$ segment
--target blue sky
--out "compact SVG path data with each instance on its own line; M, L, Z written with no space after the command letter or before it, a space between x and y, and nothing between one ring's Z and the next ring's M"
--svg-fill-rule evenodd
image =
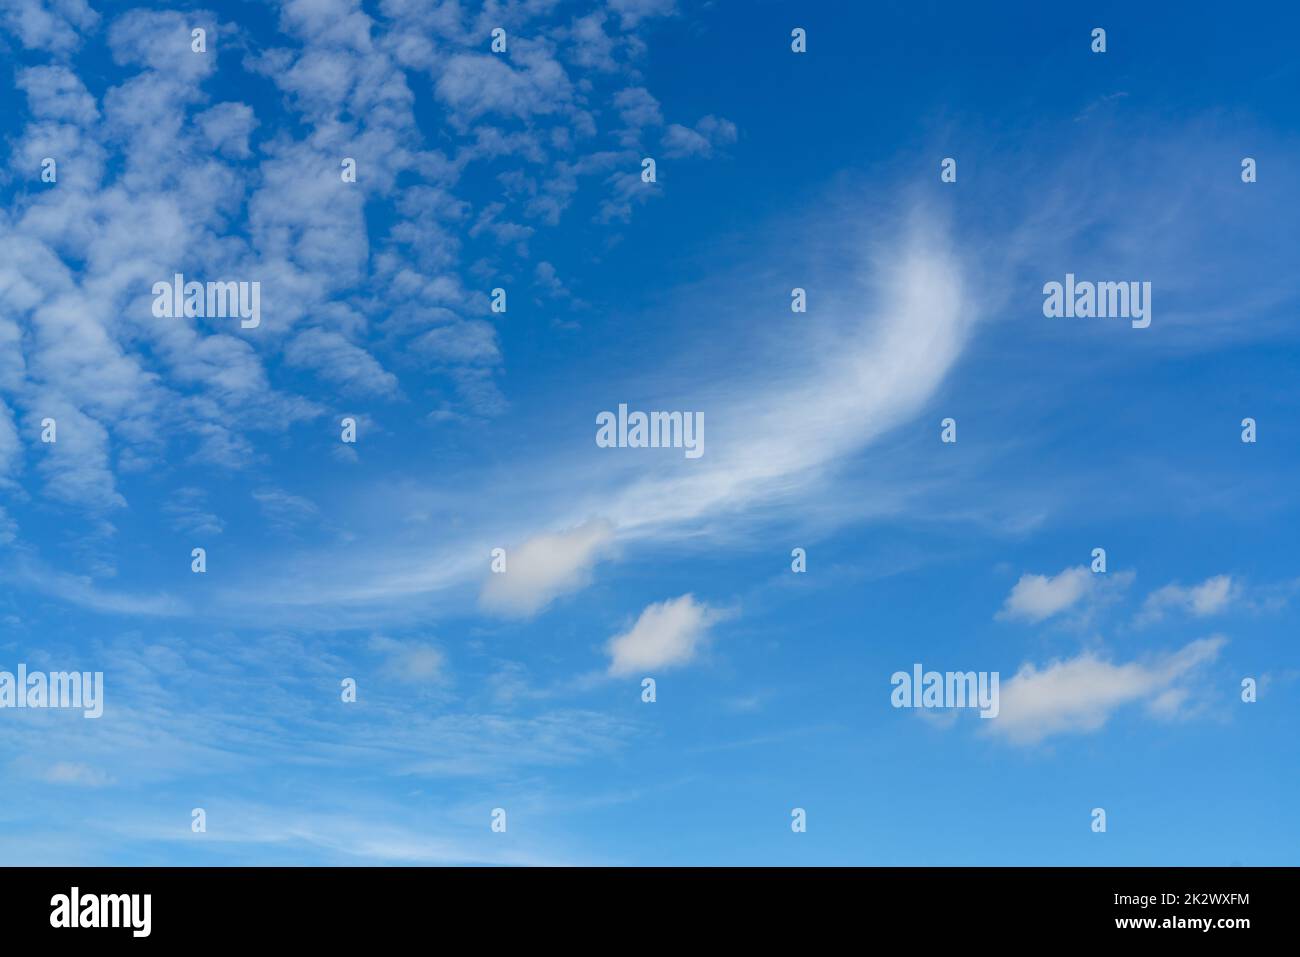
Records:
M2 167L0 190L0 669L103 671L105 713L0 708L0 862L16 864L1297 864L1298 498L1299 297L1295 13L1280 4L1230 19L1202 4L1148 13L1120 4L1012 4L1001 10L819 2L308 0L190 5L0 0ZM891 676L913 667L1001 675L1000 715L891 707ZM187 279L260 282L262 322L153 316L151 286L180 271ZM705 453L596 446L596 414L619 406L702 414ZM1152 320L1044 317L1043 285L1065 278L1152 283Z

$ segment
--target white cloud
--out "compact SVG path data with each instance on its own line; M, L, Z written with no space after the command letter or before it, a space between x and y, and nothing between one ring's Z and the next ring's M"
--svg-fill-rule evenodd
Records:
M224 155L239 158L250 157L248 139L258 123L251 107L243 103L225 102L200 113L194 118L208 143Z
M515 548L507 548L505 573L490 573L480 595L480 604L487 610L509 616L530 616L540 611L559 595L588 583L593 564L605 554L613 539L613 527L605 520L592 520L562 532L537 535Z
M24 46L30 49L40 49L59 54L71 52L79 46L81 41L80 31L89 31L97 25L99 17L84 0L0 0L0 17L5 27L17 35Z
M718 397L701 403L713 421L728 421L727 435L711 434L707 453L685 470L657 472L629 485L613 493L613 504L592 511L610 516L620 529L648 534L677 531L681 525L743 511L757 504L805 499L834 465L909 419L935 391L960 354L979 311L965 294L963 268L941 229L918 214L901 235L892 236L867 277L880 296L873 308L834 310L833 325L809 336L817 350L793 377L788 372L799 360L791 349L774 366L751 377L718 380Z
M535 268L535 279L537 284L544 289L548 296L561 299L568 298L571 294L559 277L556 269L553 264L547 261L539 261Z
M680 597L647 606L630 629L609 639L606 647L611 659L609 670L610 675L626 675L647 669L663 668L683 664L693 659L707 636L709 628L721 617L716 610L695 601L693 595L687 594Z
M608 0L609 8L622 17L622 24L625 28L634 25L639 21L646 18L671 15L676 11L676 0Z
M215 70L216 57L212 55L196 56L191 49L191 30L198 26L207 31L206 42L210 50L218 49L219 41L211 15L200 12L183 14L176 11L154 11L137 9L129 11L118 18L109 30L109 42L115 61L122 65L141 65L184 81L190 81L208 75Z
M414 339L411 344L412 351L436 361L474 363L494 363L500 358L496 330L491 324L481 320L464 320L434 328Z
M171 527L175 530L195 536L208 537L223 534L224 522L206 507L206 493L202 489L194 487L182 487L174 493L171 500L162 506L162 511L172 517Z
M604 72L612 72L619 66L614 59L615 41L605 32L604 25L607 17L603 11L598 11L574 19L570 28L565 34L567 41L562 48L573 63L582 68Z
M389 676L405 682L431 682L442 677L446 657L435 647L429 644L411 641L400 641L382 636L373 636L369 643L370 649L382 654L386 657L385 671Z
M660 191L652 188L641 179L641 171L633 162L629 168L616 170L606 177L605 182L609 186L610 196L601 203L596 220L601 223L620 222L630 222L634 206L644 203L661 195Z
M87 787L101 787L111 783L112 779L108 774L84 764L72 762L58 762L43 771L40 775L41 779L49 783L73 785Z
M189 613L187 605L166 592L144 593L110 592L101 588L89 577L76 575L54 569L33 558L25 551L15 553L13 562L0 568L0 580L15 583L51 596L68 603L101 612L135 617L154 616L180 616Z
M435 94L452 112L452 121L463 127L482 115L490 112L525 119L536 114L549 114L563 109L571 98L571 87L563 67L542 48L517 39L513 43L511 61L519 64L522 69L514 69L501 57L488 54L456 54L449 59L435 85Z
M1167 612L1176 611L1196 617L1206 617L1221 612L1238 596L1239 590L1229 575L1217 575L1197 585L1184 587L1175 583L1164 586L1148 596L1137 618L1137 624L1146 624L1161 620Z
M64 66L36 66L17 72L16 85L26 94L33 115L41 118L88 125L95 122L99 116L95 99L87 90L79 77Z
M304 525L320 525L320 511L316 504L307 499L273 487L264 487L253 491L252 495L267 522L280 531L286 533Z
M706 421L727 426L709 433L707 454L699 459L634 460L629 456L609 456L575 472L573 444L531 461L527 507L484 512L479 502L520 498L516 473L473 470L464 481L474 491L458 507L484 529L421 551L399 544L321 562L310 595L290 582L241 590L243 608L249 591L265 597L264 606L317 610L324 592L341 604L383 602L383 613L401 616L398 599L421 600L479 578L489 548L526 538L525 552L510 550L508 574L490 575L479 596L483 608L513 615L533 614L559 595L586 586L594 560L615 544L678 541L725 526L729 533L778 513L783 506L800 507L823 491L838 465L910 419L928 401L958 358L981 312L965 293L963 264L939 224L915 213L900 232L884 232L867 252L861 289L849 305L826 304L802 349L783 344L781 353L718 376L703 392L691 387ZM594 515L601 519L599 540L576 534L574 543L540 530L583 526ZM662 395L680 395L669 380L656 384Z
M1023 620L1033 623L1040 622L1073 606L1089 592L1093 585L1093 573L1085 566L1067 568L1054 577L1026 573L1017 581L997 617Z
M708 157L712 155L715 148L734 143L737 137L737 129L731 121L710 115L701 119L693 129L674 123L667 128L664 137L664 155L671 158L697 157Z
M619 136L623 145L631 147L638 143L640 131L646 127L662 125L663 120L660 105L657 99L644 88L639 86L624 89L614 96L614 104L627 127Z
M43 456L38 467L44 478L44 494L62 502L83 504L91 508L106 509L124 506L126 501L118 492L109 459L108 432L100 422L58 397L51 396L38 399L33 405L34 414L29 419L29 429L37 435L45 418L55 419L57 429L57 442L42 445Z
M1091 732L1102 728L1116 708L1145 700L1148 712L1165 719L1182 711L1193 691L1185 684L1197 667L1216 658L1226 641L1222 636L1195 640L1178 651L1155 657L1145 663L1112 664L1089 651L1065 661L1056 661L1040 669L1027 662L1000 690L1000 715L988 722L990 732L1000 734L1017 744L1034 744L1054 734Z
M536 0L517 11L507 59L485 55L481 17L454 6L385 1L383 18L372 19L358 0L294 0L281 6L280 31L302 43L267 49L204 11L110 11L103 32L119 70L89 85L62 64L25 68L16 78L29 106L28 122L15 137L20 165L32 170L43 155L60 156L58 189L30 190L0 216L0 244L13 251L0 266L0 346L0 391L24 438L45 414L59 418L59 446L28 451L36 495L95 512L127 506L116 473L141 472L175 461L245 470L260 459L257 431L282 432L326 410L297 392L303 366L343 392L401 397L398 370L421 364L448 378L444 394L478 415L495 415L507 406L496 380L503 356L492 324L465 318L483 292L464 288L460 247L467 218L484 213L451 193L471 163L521 157L536 192L508 196L524 213L558 217L585 178L601 179L619 168L638 184L636 155L613 150L619 129L597 130L597 120L620 124L614 94L644 81L629 62L645 51L631 30L605 35L605 23L627 26L674 9L665 0L622 0L576 24L588 61L625 70L599 89L570 81L555 34L528 20L558 12L555 4ZM188 278L247 278L261 282L266 323L254 335L217 321L155 320L149 312L149 288L182 268ZM30 46L68 53L100 19L82 0L0 0L0 18ZM277 105L218 102L224 89L207 82L233 58L276 85L293 122L266 125ZM464 136L440 135L435 149L414 118L415 97L403 66L425 68ZM512 246L528 236L512 205L483 218L481 230ZM0 412L0 470L21 477L21 463L7 413ZM380 197L404 213L388 232L367 229L365 209ZM556 507L517 531L518 538L573 523ZM526 119L527 130L494 130L484 114ZM355 185L340 182L339 157L356 157L360 174ZM189 30L207 28L208 55L191 53ZM213 530L219 521L202 509L191 517L195 528ZM96 589L74 588L83 601L109 601Z
M285 358L290 364L315 369L321 377L349 394L374 395L391 395L399 391L396 377L385 369L370 353L350 342L341 333L319 329L309 329L299 334L285 347Z

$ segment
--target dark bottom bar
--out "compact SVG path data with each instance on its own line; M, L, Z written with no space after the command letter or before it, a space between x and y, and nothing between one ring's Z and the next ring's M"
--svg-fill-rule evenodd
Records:
M952 939L973 945L1046 933L1053 939L1106 937L1186 943L1195 938L1229 946L1257 935L1293 935L1298 869L1280 868L460 869L135 868L10 868L0 872L6 942L77 937L77 943L148 940L172 944L266 942L331 945L396 940L424 932L467 934L479 944L588 941L660 943L714 938L734 944L783 940L817 941L895 931L920 944Z

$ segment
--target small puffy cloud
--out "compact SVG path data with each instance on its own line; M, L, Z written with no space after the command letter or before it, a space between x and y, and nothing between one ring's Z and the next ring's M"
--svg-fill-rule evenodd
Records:
M16 84L27 96L32 113L37 117L87 125L94 123L99 117L96 101L76 74L62 66L38 66L18 71Z
M606 181L610 189L610 196L601 202L596 218L598 223L623 222L630 222L634 205L643 203L654 197L662 195L662 191L647 184L641 179L641 170L639 166L634 169L617 171L607 176Z
M1161 620L1169 612L1177 611L1196 617L1205 617L1222 612L1238 595L1239 590L1229 575L1219 575L1208 579L1199 585L1184 587L1175 583L1162 587L1148 596L1137 618L1138 624L1146 624Z
M476 238L485 233L495 239L498 244L504 245L515 243L521 255L526 255L526 243L535 230L531 227L497 218L505 209L505 203L492 203L485 207L469 230L470 238Z
M397 377L385 370L375 357L334 330L308 329L298 334L285 348L285 358L291 365L313 369L323 378L349 394L391 396L398 391Z
M707 139L697 132L679 124L672 124L667 128L664 138L664 154L671 158L676 158L694 156L707 156L712 149Z
M370 639L369 648L385 657L384 671L389 677L408 682L429 682L436 681L443 677L445 657L437 648L430 644L412 641L402 641L378 635Z
M236 158L246 158L250 156L248 141L253 129L259 124L251 107L242 103L224 102L200 113L194 118L208 144L224 155Z
M1186 682L1200 665L1216 659L1227 639L1218 636L1197 640L1179 650L1142 662L1115 664L1089 652L1039 668L1027 662L1000 690L1000 714L989 722L990 731L1018 744L1034 744L1054 734L1094 732L1102 727L1117 708L1127 704L1145 701L1148 712L1157 717L1170 718L1183 711L1192 693Z
M563 299L569 297L570 293L558 276L557 270L549 261L539 261L535 269L535 281L549 297Z
M709 115L701 119L693 129L677 124L670 124L664 134L664 154L670 158L697 157L707 158L712 155L715 149L735 142L737 137L737 129L731 121Z
M215 27L210 14L199 12L157 11L137 9L125 13L114 22L109 32L109 42L115 62L121 65L141 65L182 81L194 81L205 77L215 70L217 43ZM206 32L207 54L197 56L191 48L193 28L203 28Z
M616 676L626 675L645 670L681 665L692 660L707 637L709 629L721 616L716 610L696 601L690 593L677 598L647 606L630 629L609 639L606 646L610 658L609 673Z
M440 362L470 363L496 363L500 358L496 330L490 323L480 320L458 320L431 329L414 339L410 346L412 352Z
M285 30L317 45L334 45L364 50L370 47L371 19L364 13L358 0L291 0L281 5L281 26Z
M1026 573L1016 583L997 617L1005 619L1022 620L1032 623L1040 622L1073 606L1083 598L1093 586L1093 575L1087 567L1081 566L1066 569L1054 577Z
M486 610L511 617L527 617L539 612L557 596L588 584L594 563L606 554L614 539L614 526L606 520L592 520L562 532L537 535L517 547L506 550L506 571L490 574L480 594L480 603Z
M99 16L85 0L0 0L0 24L17 36L25 48L42 50L58 54L66 54L78 48L81 42L81 34L93 30L99 22Z
M570 83L562 67L542 49L517 40L511 60L520 64L523 69L515 69L499 56L484 54L457 54L450 57L435 85L435 94L453 113L453 118L464 125L489 112L524 120L535 115L553 113L563 108L571 99Z
M614 59L615 41L604 30L606 16L603 11L596 11L585 16L575 18L571 26L566 32L568 41L564 48L569 59L578 67L612 73L619 66Z
M39 467L43 480L43 494L62 503L83 506L89 509L107 509L125 506L126 500L118 493L110 461L110 443L108 430L98 421L60 397L40 398L34 405L42 411L40 416L33 415L30 429L34 434L40 431L44 418L53 418L57 424L57 442L49 444Z
M614 103L626 127L620 137L624 144L630 146L636 144L640 130L647 127L662 125L663 119L658 100L643 87L632 87L620 91L614 98Z
M620 15L624 28L634 26L643 19L659 16L666 16L675 13L676 7L676 0L608 0L608 6L614 12Z

